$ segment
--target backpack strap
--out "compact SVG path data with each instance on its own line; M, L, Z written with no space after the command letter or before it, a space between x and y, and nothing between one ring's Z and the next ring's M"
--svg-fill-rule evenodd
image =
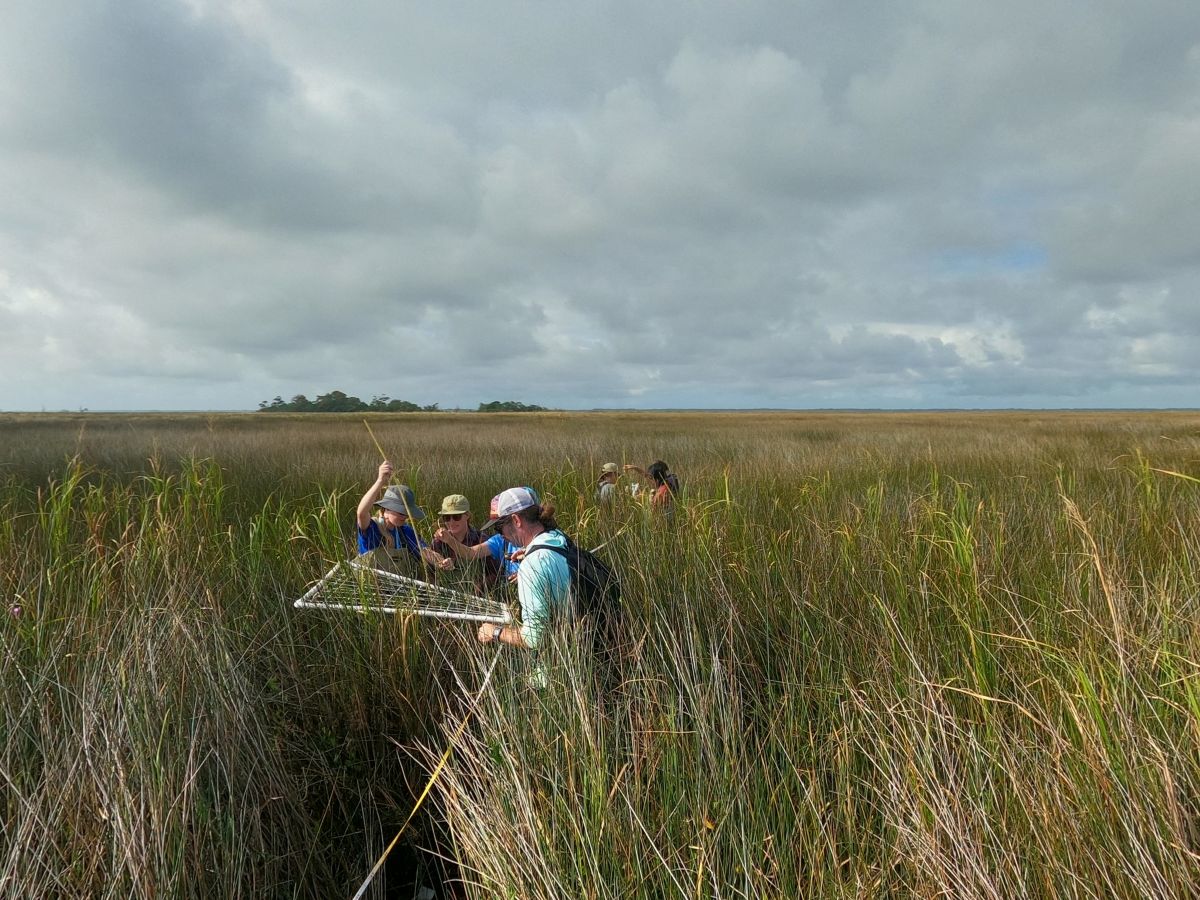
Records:
M575 549L575 545L567 535L561 531L558 533L563 534L566 546L560 547L556 545L543 543L525 550L522 559L527 558L529 554L541 549L548 549L554 551L565 560L569 560L569 553Z
M547 549L553 551L562 558L567 565L568 569L568 575L573 580L570 559L570 554L575 548L568 537L566 547L549 544L540 544L526 550L522 557L522 563L529 558L530 554L542 549Z
M568 569L570 568L569 557L570 548L547 544L541 544L525 551L522 562L529 558L530 554L539 550L545 549L553 551L568 563Z

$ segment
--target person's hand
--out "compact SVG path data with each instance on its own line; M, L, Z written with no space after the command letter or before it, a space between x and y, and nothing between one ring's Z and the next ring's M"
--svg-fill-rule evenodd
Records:
M393 471L393 467L389 460L384 460L380 465L378 471L378 480L382 483L387 483L391 478Z
M455 561L453 557L446 557L437 562L437 568L442 571L448 571L454 568L455 564Z
M493 641L493 634L495 626L489 622L481 624L477 633L478 640L482 643L489 643Z
M447 533L446 529L443 527L438 527L434 533L434 541L445 543L445 537Z

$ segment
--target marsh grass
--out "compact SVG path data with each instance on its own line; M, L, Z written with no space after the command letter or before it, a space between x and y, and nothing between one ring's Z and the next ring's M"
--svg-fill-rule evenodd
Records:
M465 492L479 511L500 487L530 483L556 498L564 527L620 568L631 636L616 683L562 635L541 653L551 679L544 691L529 687L527 657L507 651L413 830L408 857L372 886L376 896L411 896L415 879L438 882L441 894L468 897L1193 896L1200 881L1200 604L1198 600L1200 417L1193 414L372 415L372 430L427 508L448 492ZM9 416L0 423L0 592L23 610L3 623L0 894L16 896L349 896L405 817L469 705L494 652L473 642L470 626L294 612L289 601L349 548L352 509L379 460L360 416L99 416ZM683 475L686 496L669 526L628 500L609 518L593 508L591 485L602 461L646 463L661 456Z

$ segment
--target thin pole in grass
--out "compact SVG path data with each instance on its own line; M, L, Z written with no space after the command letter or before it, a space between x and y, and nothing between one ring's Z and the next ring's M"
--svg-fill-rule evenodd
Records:
M1099 547L1086 521L1073 500L1065 495L1061 494L1066 510L1068 521L1077 528L1083 537L1103 594L1105 598L1112 624L1116 651L1122 673L1127 673L1123 619L1117 608L1114 590L1101 558Z
M1165 469L1150 467L1151 471L1157 472L1196 483L1200 483L1200 479L1180 472Z
M499 648L487 670L481 686L438 762L405 821L378 859L351 900L360 900L378 872L430 792L433 786L443 770L453 750L464 731L472 715L478 707L479 701L487 687L496 665L501 657Z
M411 508L409 506L407 496L404 491L400 491L401 501L404 505L408 521L417 537L419 545L420 536L417 527L417 520L413 517ZM366 419L364 419L363 423L381 456L381 461L387 461L388 457Z

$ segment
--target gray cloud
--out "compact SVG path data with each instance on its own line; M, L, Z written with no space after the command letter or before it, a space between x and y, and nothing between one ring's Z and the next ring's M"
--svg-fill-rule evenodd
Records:
M1103 4L864 3L622 4L557 9L521 3L419 9L379 2L344 9L316 3L92 1L17 6L0 42L0 408L250 407L265 397L332 390L469 406L503 396L563 406L1191 405L1197 369L1200 197L1191 171L1200 148L1200 11L1193 3Z

